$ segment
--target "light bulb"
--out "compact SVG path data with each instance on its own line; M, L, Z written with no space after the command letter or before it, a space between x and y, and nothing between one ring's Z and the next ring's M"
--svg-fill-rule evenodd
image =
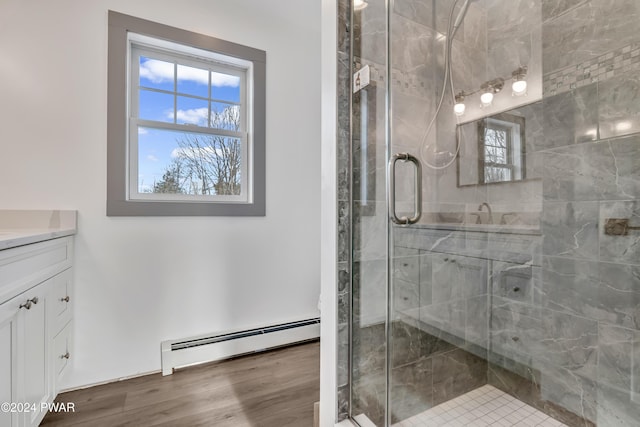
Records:
M455 95L455 97L454 112L456 116L462 116L465 112L466 107L464 103L465 95L464 97L464 92L460 92L459 94Z
M526 80L522 79L523 80L517 80L512 83L512 94L515 96L521 96L526 94L527 87L527 83Z
M368 3L363 0L353 0L353 4L354 8L355 11L359 11L365 9L368 5Z
M492 92L488 91L484 93L483 93L480 98L482 106L487 107L491 105L494 96Z
M525 79L528 70L527 66L520 66L518 69L512 72L512 77L513 81L512 86L512 96L521 96L526 94L527 87L527 83Z

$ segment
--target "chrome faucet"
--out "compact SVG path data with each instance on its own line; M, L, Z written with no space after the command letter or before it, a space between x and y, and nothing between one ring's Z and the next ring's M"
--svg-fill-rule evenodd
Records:
M488 219L487 223L490 224L494 223L493 222L492 217L492 210L490 206L487 202L484 202L479 205L478 210L480 213L485 205L487 207L488 215Z

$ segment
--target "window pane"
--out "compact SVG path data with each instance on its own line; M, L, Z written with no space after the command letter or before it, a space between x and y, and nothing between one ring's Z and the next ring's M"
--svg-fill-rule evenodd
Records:
M511 170L507 168L497 167L485 167L485 183L508 181L512 180L511 179Z
M139 73L139 83L141 87L145 87L170 91L174 91L174 64L172 63L140 56Z
M485 156L488 158L492 156L495 157L496 149L494 146L485 146Z
M507 163L506 152L504 149L492 146L485 146L485 162L492 163L498 163L505 164Z
M489 167L485 168L485 182L496 182L503 181L502 174L502 169L493 167Z
M138 117L142 119L174 123L174 95L162 93L146 90L139 90L139 106Z
M211 128L239 131L241 130L240 116L240 106L236 105L212 102L211 105Z
M209 96L208 88L209 82L209 71L207 70L182 65L178 65L177 69L178 93L187 94L208 98Z
M211 72L212 96L211 94L212 99L240 103L240 78L236 76L215 72Z
M496 136L494 130L490 128L486 128L485 131L485 144L488 145L495 146L496 144L495 140Z
M242 141L236 138L145 128L140 128L138 146L138 192L143 193L164 193L198 195L239 195L241 191L241 155Z
M496 129L490 128L485 128L485 144L499 147L506 148L507 136L507 132L503 130Z
M208 101L187 97L178 96L177 101L177 110L176 115L177 123L182 124L189 124L207 127L208 119L209 118Z
M498 131L495 133L496 137L495 139L496 145L497 146L506 149L507 134L503 131Z

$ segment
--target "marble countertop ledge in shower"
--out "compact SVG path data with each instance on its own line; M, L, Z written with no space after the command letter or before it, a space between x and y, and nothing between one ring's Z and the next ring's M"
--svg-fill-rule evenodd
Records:
M523 234L521 235L541 235L540 226L528 225L496 224L455 223L418 223L410 226L420 228L441 230L464 231L488 233Z
M495 233L529 235L540 235L540 212L534 211L526 212L504 211L493 212L491 215L487 212L479 211L450 211L424 212L419 222L412 227L429 229L487 233Z
M69 210L0 210L0 250L16 247L75 234L77 230L77 211Z

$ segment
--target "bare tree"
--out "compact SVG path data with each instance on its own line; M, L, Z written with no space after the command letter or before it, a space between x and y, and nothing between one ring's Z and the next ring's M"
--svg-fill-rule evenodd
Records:
M179 194L184 192L181 187L182 167L181 162L174 160L166 169L161 180L154 183L152 193L166 193Z
M176 177L176 167L179 172L177 176L180 191L174 191L178 193L206 195L237 195L241 193L241 140L232 137L189 133L183 135L177 142L179 148L175 152L174 163L167 168L162 180L154 186L154 192L164 192L155 189L173 188L170 180ZM211 120L212 128L234 131L240 131L240 115L237 106L225 107L222 111L212 111Z

